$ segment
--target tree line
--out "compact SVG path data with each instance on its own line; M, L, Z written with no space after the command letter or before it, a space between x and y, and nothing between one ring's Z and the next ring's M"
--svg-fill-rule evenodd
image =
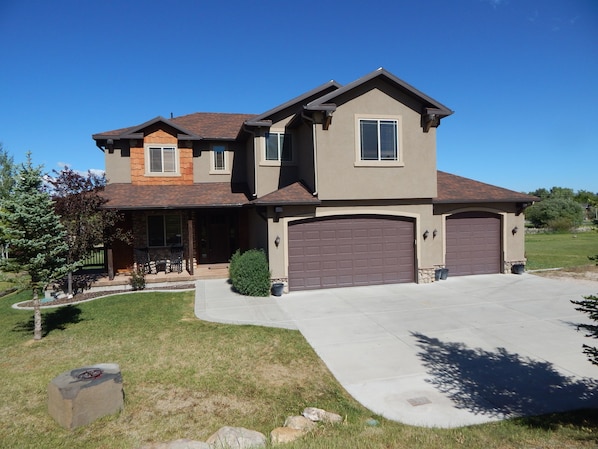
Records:
M580 190L576 192L572 188L555 187L550 188L552 189L540 188L528 194L538 197L541 201L535 203L525 211L526 219L530 222L532 226L539 228L551 229L557 231L567 231L580 226L586 221L593 221L598 225L598 194L585 190Z

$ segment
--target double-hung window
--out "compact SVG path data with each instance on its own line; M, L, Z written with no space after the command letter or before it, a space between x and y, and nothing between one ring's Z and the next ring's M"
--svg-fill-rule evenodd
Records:
M211 166L213 172L226 172L227 169L226 164L226 147L223 145L214 145L212 148L212 168Z
M148 156L149 172L150 174L177 173L177 151L176 146L150 145L147 148Z
M360 161L399 161L399 124L397 119L359 119L359 139Z
M150 247L161 247L173 245L178 245L182 244L181 234L182 235L181 217L178 215L151 215L147 217L148 245Z
M266 151L265 157L266 161L274 161L289 162L293 160L291 140L291 136L292 135L278 132L271 132L266 134Z

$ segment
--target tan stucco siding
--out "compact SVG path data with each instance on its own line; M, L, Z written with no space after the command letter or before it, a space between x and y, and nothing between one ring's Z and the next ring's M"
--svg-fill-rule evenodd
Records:
M235 142L207 141L203 141L195 145L193 161L193 179L195 183L226 182L245 182L246 178L245 160L239 155L244 149L243 145ZM214 170L213 151L214 146L225 146L225 170Z
M300 157L299 150L300 140L295 130L289 130L285 128L292 117L287 117L282 120L274 123L269 129L260 129L256 134L254 138L255 152L255 156L257 167L257 196L261 197L269 193L273 192L298 180L299 164ZM293 161L289 162L272 161L266 160L265 150L266 146L266 133L273 132L288 133L292 135L292 143Z
M404 198L431 198L436 196L436 144L434 127L427 133L423 132L420 114L388 94L375 88L338 106L333 116L332 124L327 131L317 129L317 173L319 198L323 200L336 199L381 199ZM383 162L373 166L362 166L359 161L358 122L359 118L396 118L399 122L399 159L396 164Z
M108 183L131 183L131 160L128 156L128 150L117 149L115 148L111 153L107 148L104 152L106 176Z

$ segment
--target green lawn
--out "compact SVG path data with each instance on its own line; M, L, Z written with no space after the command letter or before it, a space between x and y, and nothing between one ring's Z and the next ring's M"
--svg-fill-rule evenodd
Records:
M598 255L598 232L592 231L577 234L566 233L530 234L526 235L526 245L527 269L532 270L536 269L553 268L574 267L592 264L588 257Z
M458 429L445 430L411 427L377 417L380 426L370 428L365 422L374 415L352 399L335 380L299 332L248 326L221 325L200 321L193 316L193 292L169 293L152 292L117 296L44 312L46 337L40 342L32 343L31 312L11 309L11 303L30 298L27 292L0 298L0 447L25 449L90 448L135 448L153 441L167 441L185 437L205 441L209 435L223 425L242 426L258 430L268 435L273 428L282 425L286 416L300 413L305 406L322 407L346 417L346 424L319 428L314 434L286 448L365 448L472 448L526 448L597 447L598 413L558 414L538 419L520 419ZM47 413L47 386L51 379L62 372L84 365L103 362L119 363L121 367L126 397L124 411L72 431L62 430Z

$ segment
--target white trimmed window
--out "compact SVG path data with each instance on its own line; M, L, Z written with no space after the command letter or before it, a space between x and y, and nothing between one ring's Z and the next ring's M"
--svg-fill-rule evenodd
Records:
M177 152L177 147L173 145L156 145L150 144L146 146L146 167L148 168L147 172L150 174L174 174L178 173Z
M395 119L359 119L359 139L360 161L399 161L399 122Z
M265 160L270 161L289 162L293 160L293 157L291 141L291 135L279 132L271 132L266 134Z
M211 172L216 173L225 173L228 171L227 166L227 162L226 145L213 145L211 153Z

